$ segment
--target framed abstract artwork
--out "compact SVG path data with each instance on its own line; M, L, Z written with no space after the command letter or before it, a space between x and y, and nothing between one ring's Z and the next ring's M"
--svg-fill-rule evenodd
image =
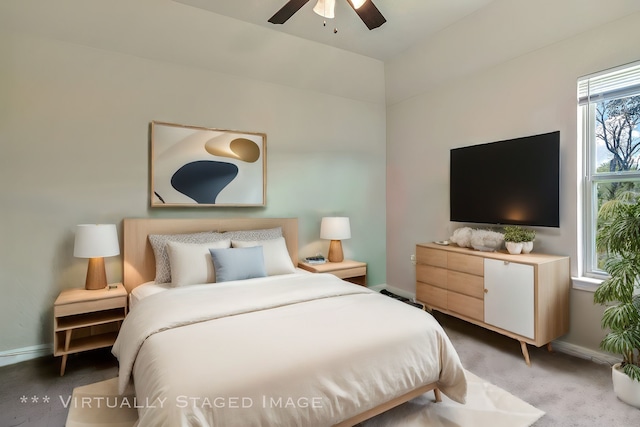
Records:
M151 125L151 191L150 198L152 207L181 207L264 206L266 202L266 133L243 132L190 126L153 121Z

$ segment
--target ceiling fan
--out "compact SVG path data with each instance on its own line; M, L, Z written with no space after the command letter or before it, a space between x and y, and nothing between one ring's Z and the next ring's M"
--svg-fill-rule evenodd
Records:
M377 28L387 21L371 0L346 0L370 30ZM289 0L282 8L271 17L268 21L274 24L283 24L310 0ZM316 5L313 10L318 14L327 18L334 18L335 0L318 0Z

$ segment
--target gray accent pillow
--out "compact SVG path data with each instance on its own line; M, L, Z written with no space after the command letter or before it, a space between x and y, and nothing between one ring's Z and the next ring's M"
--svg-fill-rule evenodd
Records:
M197 243L206 243L215 242L229 239L221 233L213 232L202 232L186 234L160 235L147 235L154 253L156 265L156 271L155 282L159 284L167 283L171 282L171 276L170 261L166 246L168 242Z
M263 254L263 250L261 246L243 248L223 248L225 249L213 248L209 249L214 266L217 283L235 280L243 280L247 279L267 276Z

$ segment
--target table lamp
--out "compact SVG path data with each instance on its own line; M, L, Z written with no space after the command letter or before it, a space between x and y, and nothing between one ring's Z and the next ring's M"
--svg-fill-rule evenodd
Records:
M92 290L104 289L107 285L104 257L120 255L117 231L115 224L82 224L77 226L74 247L74 256L81 258L89 258L86 280L85 285L85 289Z
M321 223L320 238L331 240L329 248L328 257L329 262L342 262L344 259L341 241L343 239L347 239L351 237L350 226L350 222L348 217L323 217Z

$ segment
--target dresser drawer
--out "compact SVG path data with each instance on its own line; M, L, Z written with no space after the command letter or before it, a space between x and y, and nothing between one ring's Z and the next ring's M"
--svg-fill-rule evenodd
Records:
M447 297L447 306L448 310L470 318L475 320L484 321L484 306L482 300L465 295L452 292L448 292Z
M484 272L484 260L482 257L470 255L454 253L448 253L447 268L451 270L468 273L479 276L483 276Z
M425 265L416 265L416 279L417 281L436 286L445 289L447 288L447 281L448 271L442 268Z
M438 267L447 268L447 252L440 250L418 246L416 248L416 260L418 263L425 264Z
M447 306L447 291L441 288L423 283L416 283L416 299L430 307L434 307L444 309L446 310Z
M480 276L449 270L447 276L447 288L448 290L480 299L484 299L484 278Z

